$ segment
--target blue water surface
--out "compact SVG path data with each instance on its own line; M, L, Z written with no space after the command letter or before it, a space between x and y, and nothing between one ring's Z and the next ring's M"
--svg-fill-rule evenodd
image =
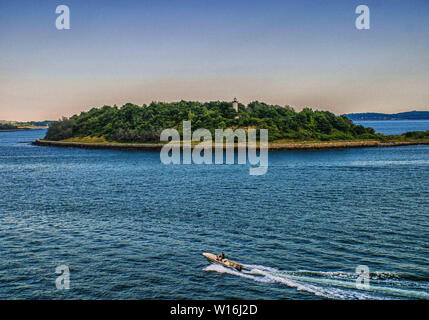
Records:
M44 136L45 130L15 132L0 132L0 299L334 299L429 299L429 146L415 146L270 153L267 175L251 176L246 165L162 165L158 152L138 152L103 150L88 150L33 146L29 142ZM224 251L230 258L248 265L252 271L242 273L209 264L200 253ZM57 290L55 268L66 264L70 269L70 290ZM356 268L361 264L370 269L370 289L356 289Z
M376 132L386 134L393 135L400 134L411 131L429 131L429 120L385 120L381 121L371 120L366 121L354 121L355 124L359 124L365 127L370 127L374 128Z

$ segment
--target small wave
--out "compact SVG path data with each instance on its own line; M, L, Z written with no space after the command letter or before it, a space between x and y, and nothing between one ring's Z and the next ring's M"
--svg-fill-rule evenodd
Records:
M367 167L370 166L384 166L389 165L387 166L398 165L427 165L429 164L429 160L393 160L391 161L355 161L350 163L351 166Z

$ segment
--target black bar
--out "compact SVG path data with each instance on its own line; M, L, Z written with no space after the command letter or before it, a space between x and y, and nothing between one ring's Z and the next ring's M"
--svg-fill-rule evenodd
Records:
M370 316L375 308L384 315L401 313L408 310L413 313L429 308L429 301L367 301L299 300L203 300L154 300L110 301L88 300L44 301L0 301L0 307L3 312L8 309L16 316L23 312L32 314L33 316L37 314L44 315L48 314L71 317L81 317L90 313L98 316L123 317L128 314L134 314L136 319L273 319L304 319L309 316L338 316L344 319L354 315Z

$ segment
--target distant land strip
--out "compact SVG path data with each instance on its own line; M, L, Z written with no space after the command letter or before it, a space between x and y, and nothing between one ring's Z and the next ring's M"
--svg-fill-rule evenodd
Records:
M0 132L6 132L21 131L38 130L46 129L49 127L28 127L24 128L14 128L4 129L0 128Z
M268 151L306 150L333 149L355 148L374 147L391 147L413 145L429 145L429 140L416 140L414 141L393 141L389 142L371 141L347 141L325 142L306 142L284 143L269 143L268 147ZM92 149L130 150L143 151L159 151L166 144L158 143L85 143L75 142L53 141L39 139L31 143L37 146L45 146L71 148ZM237 145L231 146L224 145L224 149L235 147L237 150ZM259 144L255 147L259 150ZM193 148L197 145L192 145L191 148ZM216 146L213 143L213 148Z
M377 113L356 113L346 114L345 116L354 121L362 121L375 120L379 121L386 120L429 120L429 111L412 111L408 112L405 112L393 114Z

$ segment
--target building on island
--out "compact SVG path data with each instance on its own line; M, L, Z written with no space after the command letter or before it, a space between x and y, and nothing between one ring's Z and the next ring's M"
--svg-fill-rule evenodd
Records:
M234 98L233 105L234 110L238 113L238 102L237 98Z

